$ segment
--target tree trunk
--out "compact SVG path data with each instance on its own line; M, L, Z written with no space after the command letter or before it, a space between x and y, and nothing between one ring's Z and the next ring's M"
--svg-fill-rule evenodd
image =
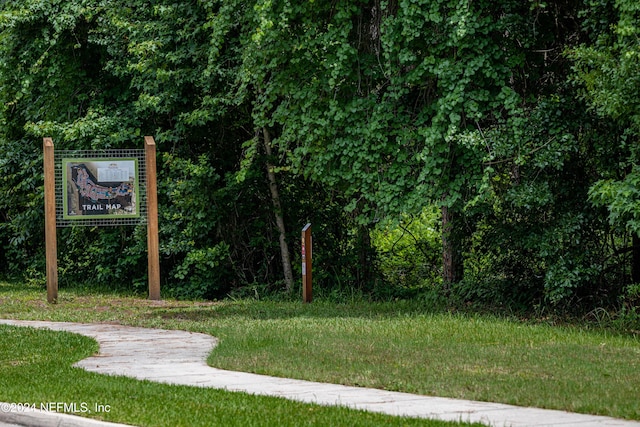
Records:
M276 178L273 165L270 160L272 155L271 138L267 128L263 126L264 145L267 156L267 173L276 222L278 228L281 256L282 263L283 267L286 290L290 292L293 288L293 276L288 245L286 239L286 231Z
M373 269L372 262L373 264L373 250L371 242L370 231L368 226L363 225L358 228L358 254L359 266L357 274L357 282L360 289L368 289L372 283Z
M632 239L632 266L631 270L632 276L632 283L640 283L640 238L637 234L633 234Z
M445 291L449 291L452 283L456 283L462 280L463 272L459 241L454 226L454 216L450 208L446 206L442 206L441 210L442 220L442 235L443 257L443 283Z

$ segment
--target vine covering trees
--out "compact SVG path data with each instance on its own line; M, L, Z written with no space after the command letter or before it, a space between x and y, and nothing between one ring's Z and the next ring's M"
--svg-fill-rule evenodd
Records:
M287 0L96 1L32 0L4 2L0 7L0 151L0 234L4 251L1 267L6 275L27 271L31 278L42 274L42 182L39 149L43 136L51 136L64 149L129 147L145 134L154 134L159 148L162 266L167 288L177 295L212 298L267 284L290 287L299 265L296 251L299 225L314 222L316 279L322 287L352 287L381 296L422 288L458 299L505 304L616 304L628 285L640 278L638 179L638 6L631 0L546 1L386 0L291 1ZM77 281L88 275L104 282L144 283L144 238L136 229L65 230L61 280ZM436 256L433 242L419 248L439 274L424 274L429 283L385 283L386 255L373 239L395 219L401 228L408 217L424 221L427 207L437 207L441 218L428 229L442 236Z

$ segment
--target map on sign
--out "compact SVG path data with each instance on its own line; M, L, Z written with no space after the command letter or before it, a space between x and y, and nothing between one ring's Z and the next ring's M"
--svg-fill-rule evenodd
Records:
M134 217L139 216L137 200L138 188L138 166L137 159L63 159L63 187L64 219L75 219L102 218L130 216Z

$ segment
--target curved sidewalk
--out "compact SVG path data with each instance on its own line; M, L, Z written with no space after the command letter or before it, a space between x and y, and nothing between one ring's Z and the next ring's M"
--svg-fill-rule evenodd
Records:
M512 406L504 404L433 397L380 390L282 378L211 368L206 363L206 358L218 342L215 337L204 334L173 330L149 329L107 324L85 324L56 322L4 320L0 319L1 324L36 327L68 331L88 336L97 340L100 346L99 354L80 361L74 365L96 373L119 375L165 383L207 387L271 396L324 405L336 405L388 414L453 421L479 422L494 426L520 426L640 427L640 422L615 419L608 417L571 413L562 411Z

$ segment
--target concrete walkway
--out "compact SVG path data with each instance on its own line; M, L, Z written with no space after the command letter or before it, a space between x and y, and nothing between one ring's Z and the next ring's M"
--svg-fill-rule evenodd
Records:
M206 334L169 330L149 329L107 324L84 324L53 322L1 320L0 323L68 331L88 336L97 340L100 346L99 354L80 361L75 365L90 371L104 374L121 375L164 383L216 388L262 395L276 396L298 401L326 405L338 405L388 414L453 421L479 422L493 426L527 426L640 427L640 422L621 420L608 417L570 413L562 411L520 407L502 404L433 397L372 389L281 378L215 369L206 365L206 358L218 341ZM0 422L41 426L44 424L25 424L24 420L29 414L0 411ZM110 423L88 424L54 424L50 425L107 426L116 426Z

